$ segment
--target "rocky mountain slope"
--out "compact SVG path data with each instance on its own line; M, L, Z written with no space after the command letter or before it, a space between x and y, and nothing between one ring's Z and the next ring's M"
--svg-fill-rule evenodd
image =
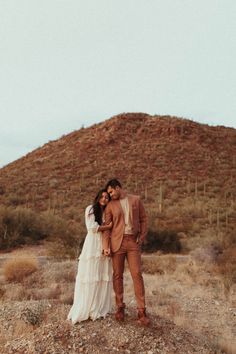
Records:
M83 209L93 198L98 189L104 185L109 178L117 177L130 192L141 194L145 204L151 215L159 212L167 221L174 220L177 212L172 209L177 207L179 216L175 219L180 220L187 210L192 210L191 215L187 215L187 220L201 218L201 227L208 225L216 224L229 225L234 229L236 222L235 200L236 196L236 129L219 126L215 127L197 123L190 120L167 116L152 116L141 113L125 113L113 117L101 123L75 131L56 140L49 142L18 160L6 166L0 170L0 204L15 206L26 206L38 211L50 210L69 218L76 214L83 214Z

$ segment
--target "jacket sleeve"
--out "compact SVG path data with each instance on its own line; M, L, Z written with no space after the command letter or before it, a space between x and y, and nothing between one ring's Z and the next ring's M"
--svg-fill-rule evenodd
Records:
M95 221L95 217L93 212L92 210L92 206L88 206L85 211L85 222L88 233L90 230L90 232L97 233L100 225Z
M102 237L103 249L108 249L110 248L110 244L111 230L107 230L102 232ZM108 204L105 210L105 224L110 224L111 221L112 223L113 218L111 209L109 205L110 204Z
M139 207L140 229L140 237L139 237L141 242L143 242L145 240L147 233L147 217L143 204L141 200L139 200Z

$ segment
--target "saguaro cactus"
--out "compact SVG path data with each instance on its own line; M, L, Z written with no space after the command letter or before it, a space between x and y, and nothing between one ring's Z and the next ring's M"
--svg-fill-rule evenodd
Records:
M191 190L191 184L189 178L187 181L187 187L186 185L187 190L188 195L189 194Z
M159 211L161 214L163 207L163 192L162 183L160 183L159 192Z
M135 185L135 191L139 190L138 189L138 181L136 176Z
M225 220L225 225L227 229L228 227L228 212L226 209Z
M198 194L198 182L196 178L195 183L195 198L197 198Z
M219 230L220 226L220 212L218 207L217 212L217 218L216 222L217 232Z
M145 195L145 200L147 200L148 196L148 190L146 184L145 187L145 193L144 191Z
M208 216L209 224L212 225L212 209L210 209L208 213Z

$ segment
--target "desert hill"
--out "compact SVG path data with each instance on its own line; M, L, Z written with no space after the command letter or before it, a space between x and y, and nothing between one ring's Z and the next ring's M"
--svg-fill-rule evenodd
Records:
M236 129L219 126L215 127L197 123L190 120L168 116L152 116L142 113L124 113L113 117L101 123L75 131L54 141L49 142L16 161L0 169L0 203L4 205L19 206L25 206L39 211L52 210L56 213L66 217L72 217L76 219L75 214L81 214L85 206L90 203L98 189L103 186L108 179L116 177L121 180L125 188L132 192L140 193L149 212L150 220L154 228L157 222L154 215L159 215L159 225L170 225L183 232L201 233L209 227L235 227L236 217L235 205L236 189ZM192 220L200 221L197 230L193 230Z
M4 353L23 352L54 352L113 353L117 352L128 353L235 353L236 262L235 236L236 232L236 130L224 127L213 127L188 120L166 116L151 116L141 113L129 113L119 115L85 129L81 129L46 144L0 170L0 249L2 257L17 259L28 259L34 255L44 254L38 257L38 267L33 273L22 279L19 264L15 264L15 270L18 280L11 282L6 276L7 263L0 265L0 299L1 303L0 340ZM125 272L125 299L127 306L127 316L124 325L116 323L111 314L105 320L89 321L73 326L65 320L73 300L74 283L77 269L77 256L85 235L84 222L84 208L93 198L98 189L114 176L119 178L127 190L141 194L149 219L148 241L152 245L161 240L163 253L146 254L141 258L145 280L147 306L152 322L151 328L139 328L135 322L136 314L133 287L129 272ZM178 241L180 236L182 254L178 255L171 247ZM36 246L27 248L27 244L33 244L36 239ZM37 241L47 238L39 247ZM14 247L22 247L10 252Z

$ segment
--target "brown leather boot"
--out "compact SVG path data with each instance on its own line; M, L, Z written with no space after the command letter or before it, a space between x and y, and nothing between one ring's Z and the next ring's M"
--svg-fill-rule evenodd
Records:
M125 312L125 308L123 307L118 307L116 312L115 315L115 319L120 322L123 322L124 320Z
M146 327L150 325L150 320L146 314L146 310L144 309L139 309L138 312L138 323L141 325Z

